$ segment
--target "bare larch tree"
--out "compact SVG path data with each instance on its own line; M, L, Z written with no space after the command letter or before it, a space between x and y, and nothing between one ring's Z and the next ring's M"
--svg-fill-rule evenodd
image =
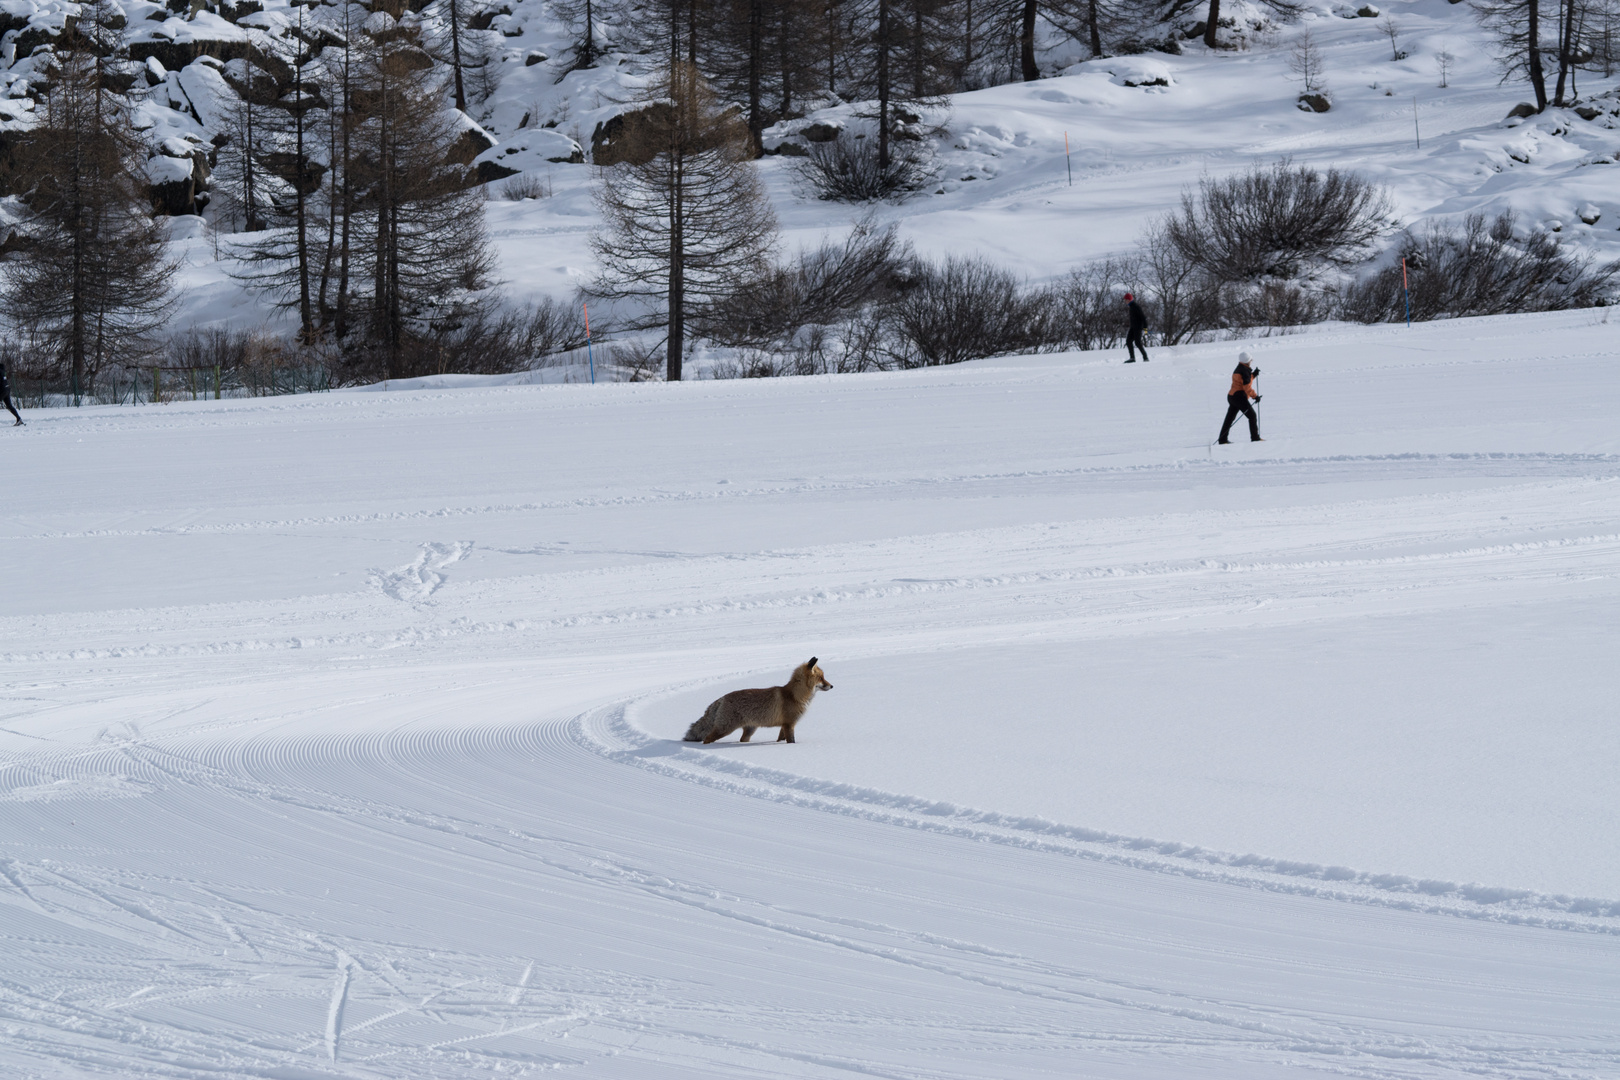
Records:
M604 223L592 243L604 269L595 289L605 297L663 303L666 328L666 379L680 380L688 319L741 285L766 273L778 226L753 164L750 132L734 111L723 109L694 66L679 60L666 71L657 92L662 105L638 137L646 143L639 152L605 171L597 196Z

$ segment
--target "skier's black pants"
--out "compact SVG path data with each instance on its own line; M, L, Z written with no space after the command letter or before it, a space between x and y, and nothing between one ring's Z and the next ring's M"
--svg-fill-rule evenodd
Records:
M1247 416L1252 441L1260 440L1257 416L1245 393L1235 393L1228 396L1229 408L1219 436L1219 442L1227 442L1230 431L1236 418L1240 412Z
M11 400L9 394L0 396L0 401L11 413L18 422L21 422L21 417Z
M1140 349L1143 361L1148 362L1148 356L1145 346L1143 329L1136 328L1129 331L1126 342L1129 356L1134 362L1136 350Z

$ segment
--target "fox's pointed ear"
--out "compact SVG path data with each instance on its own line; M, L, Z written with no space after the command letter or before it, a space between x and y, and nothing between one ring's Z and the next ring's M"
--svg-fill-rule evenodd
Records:
M813 656L808 662L807 667L813 668L816 666L818 658Z

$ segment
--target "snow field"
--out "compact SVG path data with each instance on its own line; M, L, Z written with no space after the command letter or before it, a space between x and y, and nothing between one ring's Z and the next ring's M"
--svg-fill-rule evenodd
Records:
M590 1076L1276 1076L1327 1071L1374 1077L1612 1075L1620 1056L1613 973L1620 958L1614 654L1620 557L1620 380L1602 311L1391 328L1334 328L1258 342L1264 443L1211 448L1235 346L1169 348L1128 369L1103 354L1013 358L903 374L670 385L475 385L38 413L8 436L0 661L0 1065L24 1077L453 1077L571 1071ZM814 653L837 688L814 702L793 745L674 742L701 705L724 690L776 681Z

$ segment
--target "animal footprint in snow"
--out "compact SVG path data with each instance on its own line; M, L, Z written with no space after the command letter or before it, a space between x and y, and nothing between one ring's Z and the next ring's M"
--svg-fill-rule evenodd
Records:
M430 542L422 544L416 558L408 565L389 571L375 569L371 570L371 580L386 594L398 600L409 602L426 601L446 580L440 571L463 558L474 547L471 542L440 543Z

